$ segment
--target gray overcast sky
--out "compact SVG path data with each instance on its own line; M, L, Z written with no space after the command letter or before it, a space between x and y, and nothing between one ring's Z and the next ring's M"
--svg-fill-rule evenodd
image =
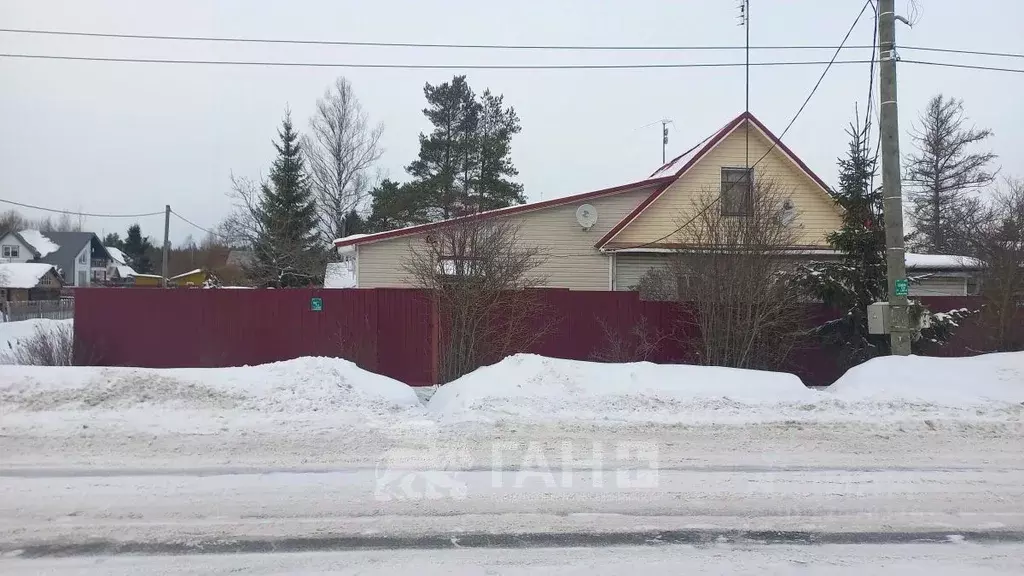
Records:
M429 128L423 116L423 83L449 80L453 71L246 67L18 60L0 57L0 198L87 212L150 212L167 204L203 226L213 227L229 211L229 175L264 175L274 154L271 142L286 106L291 107L297 126L304 128L316 99L339 74L348 77L372 120L384 123L382 171L399 180L418 149L417 134ZM147 34L457 43L741 45L743 37L734 0L556 0L510 3L475 0L275 1L0 1L2 27ZM594 71L465 71L477 93L488 87L517 108L524 130L513 142L513 158L531 202L627 183L645 177L660 164L659 127L637 128L666 116L674 120L669 153L680 153L743 110L743 68ZM257 45L32 36L0 33L0 52L129 57L458 64L690 62L742 61L742 52L684 53L546 52ZM995 131L989 143L1005 173L1024 177L1024 75L906 65L898 68L902 151L911 150L906 132L929 97L940 92L963 99L972 122ZM898 26L899 44L1024 53L1024 3L1019 0L919 0L920 20L913 29ZM835 66L784 141L828 182L835 183L835 161L847 143L844 128L867 95L868 66ZM751 44L838 44L861 7L861 0L752 0ZM751 74L751 110L774 131L781 132L821 73L822 66L754 68ZM1024 68L1024 60L903 52L902 57ZM830 52L754 52L752 60L829 59ZM84 226L97 232L124 231L129 221L87 218ZM851 44L871 43L873 20L869 9L851 38ZM142 219L143 233L156 237L162 233L162 217ZM172 219L172 241L200 232ZM842 58L865 59L869 52L850 50ZM907 12L907 0L897 0L898 11Z

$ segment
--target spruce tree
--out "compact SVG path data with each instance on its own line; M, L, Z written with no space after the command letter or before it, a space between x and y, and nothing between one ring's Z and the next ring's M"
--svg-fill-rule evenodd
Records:
M844 348L843 365L850 366L879 355L887 354L889 350L888 335L869 335L866 314L868 304L886 300L886 249L881 187L871 187L876 165L868 144L869 125L859 126L855 121L847 130L850 140L846 155L838 160L839 172L839 189L830 191L833 199L843 210L842 226L825 237L831 247L842 254L839 261L812 263L802 269L798 278L812 296L822 300L825 305L844 312L843 317L817 328L818 335Z
M319 244L316 231L316 207L305 172L301 148L290 118L290 113L286 113L279 131L279 143L274 144L278 154L271 168L269 180L262 185L258 221L259 230L254 247L254 264L249 272L253 280L263 286L289 287L304 286L323 281L324 250Z
M144 274L152 274L154 268L149 254L154 248L152 244L148 238L142 236L139 224L133 224L128 228L125 240L123 244L123 251L128 259L128 263L137 273Z

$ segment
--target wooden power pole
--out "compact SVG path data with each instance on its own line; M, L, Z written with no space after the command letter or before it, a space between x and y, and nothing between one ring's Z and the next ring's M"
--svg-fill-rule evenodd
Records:
M908 305L908 282L906 278L899 142L895 40L895 0L879 0L878 5L879 12L878 25L880 68L880 138L882 161L883 207L886 234L888 295L891 322L890 326L891 352L895 355L909 355L911 351Z
M168 285L168 269L169 247L169 226L171 209L169 205L165 205L165 225L162 255L162 277L161 284L165 289Z

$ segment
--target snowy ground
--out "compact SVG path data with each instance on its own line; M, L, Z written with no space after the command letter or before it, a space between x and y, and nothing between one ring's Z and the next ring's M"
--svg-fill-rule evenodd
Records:
M651 575L709 574L855 576L959 576L965 574L976 576L1018 575L1024 572L1024 546L956 544L779 546L711 544L706 546L672 546L522 549L398 550L273 554L247 554L153 557L100 557L34 560L0 559L0 570L11 576L50 574L57 576L108 574L121 576L159 574L204 575L250 574L260 576L291 574L416 574L422 576L455 574L459 575L562 576L616 576L639 571Z
M36 334L38 329L49 330L57 326L73 326L73 320L30 319L16 322L0 322L0 359L14 351L18 345L20 341L30 338Z
M620 573L634 560L661 571L683 567L722 573L961 573L1020 573L1024 525L1024 354L1003 354L971 359L879 359L852 371L829 391L809 391L790 375L648 364L602 365L519 355L442 387L428 400L401 384L335 359L302 359L259 367L169 370L0 367L0 569L5 573L189 573L347 571L397 574L415 565L418 572L511 573ZM198 556L194 553L293 550L289 555ZM633 549L612 546L661 542L678 544ZM124 552L177 556L124 558ZM411 550L485 546L490 550ZM507 547L563 546L507 552ZM827 543L794 547L789 541ZM363 549L395 548L384 555ZM917 540L948 542L921 546Z

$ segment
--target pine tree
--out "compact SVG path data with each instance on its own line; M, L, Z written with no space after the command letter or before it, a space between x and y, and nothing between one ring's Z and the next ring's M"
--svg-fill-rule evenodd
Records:
M123 251L124 242L121 239L118 233L108 233L103 240L103 246L113 247Z
M918 152L908 156L907 167L908 195L912 203L911 216L916 230L912 240L916 249L935 254L968 254L971 248L970 239L977 227L977 217L981 211L980 201L973 194L992 183L995 175L987 168L996 155L986 152L971 152L969 148L991 136L991 130L963 127L966 120L961 100L946 98L941 94L931 99L920 119L920 125L910 133Z
M316 231L316 208L305 172L301 148L289 114L287 112L278 133L280 142L274 144L278 154L272 166L268 182L262 184L258 220L259 232L254 245L254 264L249 272L253 280L264 286L288 287L303 286L322 281L324 257L324 251L319 244Z
M424 197L417 191L415 184L400 184L389 179L385 179L375 188L371 192L371 212L366 221L365 225L367 232L381 232L427 222L430 220L425 216L422 204Z
M416 205L425 217L431 220L447 219L459 215L505 207L526 202L522 185L511 180L519 174L511 160L511 138L521 130L518 116L512 107L504 108L503 97L486 90L478 99L463 76L456 76L451 81L435 86L427 84L424 90L428 105L423 111L434 127L429 135L420 134L420 156L406 168L413 178L412 187L402 192L418 194L416 202L402 202L407 205Z
M149 253L154 249L153 245L148 238L142 236L139 224L133 224L128 228L125 240L123 244L123 251L128 259L128 263L137 273L144 274L152 274L154 269Z
M434 86L427 83L423 90L429 106L422 111L434 127L430 135L420 134L420 150L418 158L407 167L407 171L413 178L429 218L434 220L451 218L465 211L465 204L472 186L476 165L476 133L479 120L479 105L464 76L456 76L449 82Z
M525 203L523 185L508 179L519 175L511 160L511 138L521 130L518 116L513 107L503 108L503 96L492 94L489 90L485 90L481 98L481 107L477 141L479 146L479 174L474 195L477 210L490 210Z

